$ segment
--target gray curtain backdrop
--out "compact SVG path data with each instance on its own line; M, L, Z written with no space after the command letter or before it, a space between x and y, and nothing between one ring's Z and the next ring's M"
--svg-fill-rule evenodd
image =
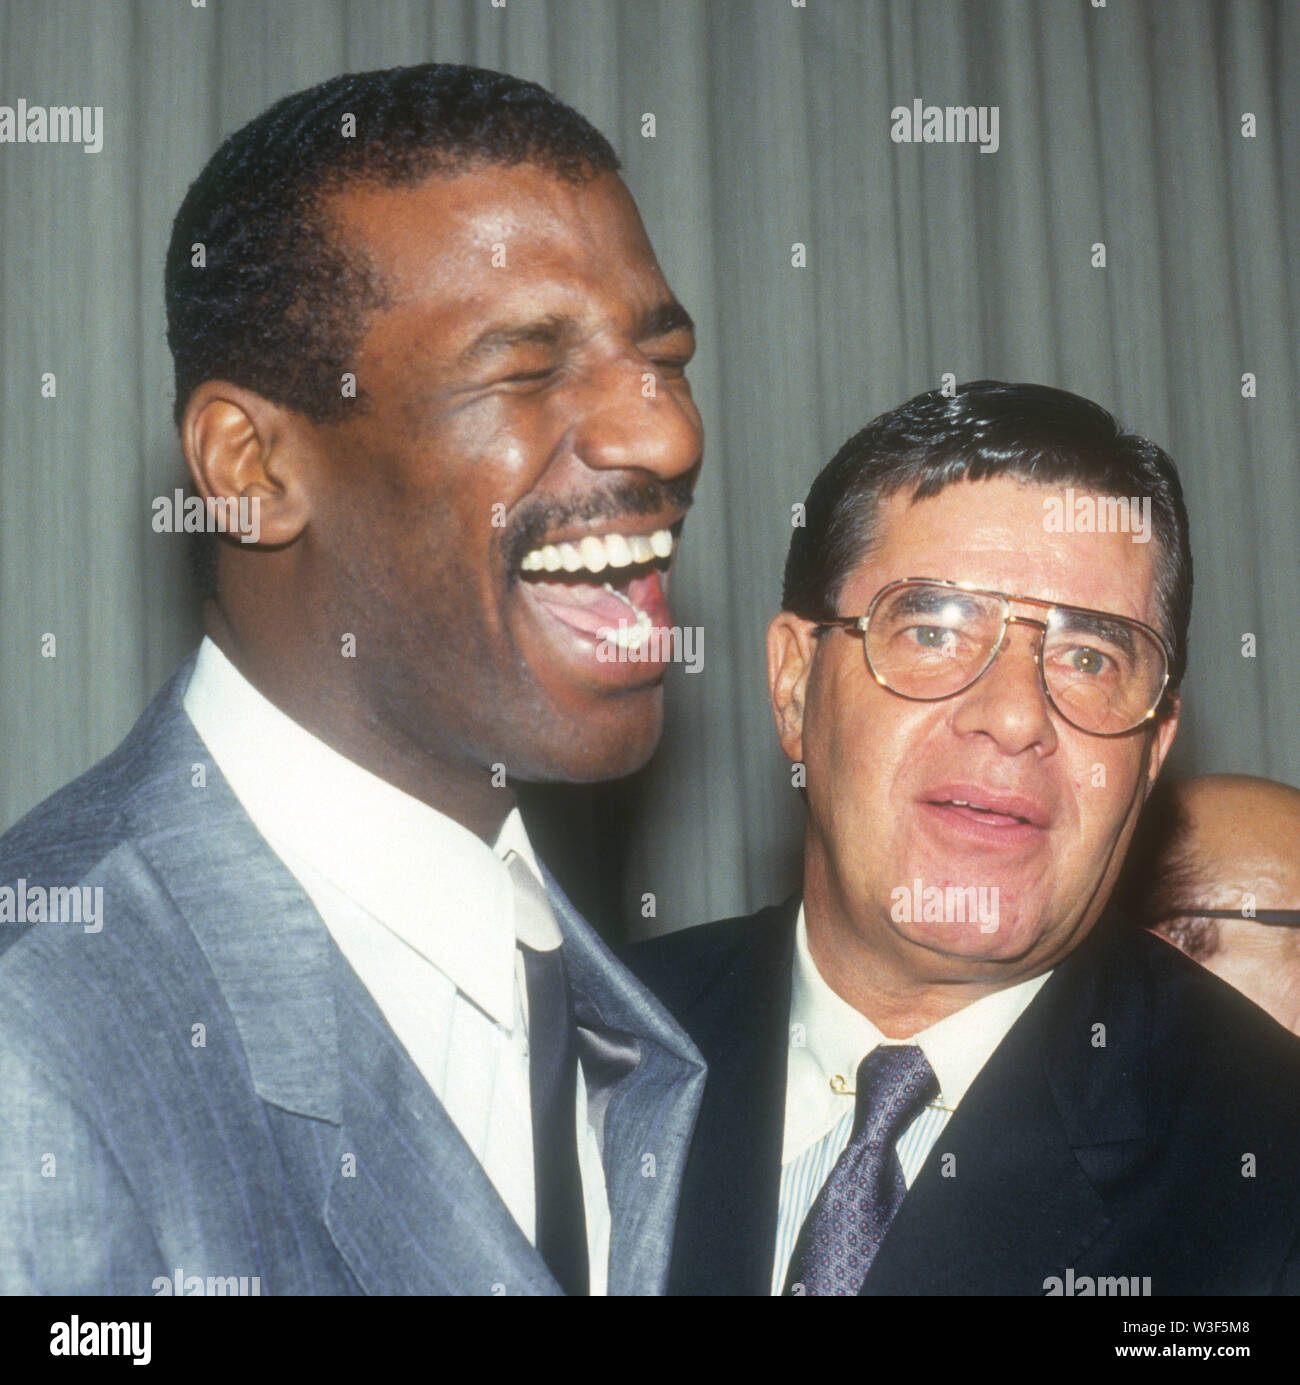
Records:
M1235 770L1300 782L1297 292L1300 249L1300 4L1262 0L806 0L55 0L8 0L0 6L0 102L104 107L104 150L0 144L0 828L108 751L198 636L182 539L151 532L150 501L180 483L161 289L164 244L183 191L222 137L283 94L344 70L440 59L497 67L540 81L587 114L615 143L668 278L698 321L702 348L691 375L708 431L707 463L675 579L677 621L703 627L704 671L670 673L668 733L650 769L618 785L529 796L538 830L571 891L611 936L643 935L757 907L794 883L801 809L767 711L762 652L797 500L841 441L871 416L952 375L1041 381L1090 395L1173 452L1189 493L1197 577L1187 712L1175 759L1179 771ZM1000 148L892 143L890 110L913 102L999 107Z

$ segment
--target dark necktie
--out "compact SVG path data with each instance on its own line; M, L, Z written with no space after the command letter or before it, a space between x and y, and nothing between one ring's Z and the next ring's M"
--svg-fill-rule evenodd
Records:
M578 1056L572 1003L561 948L540 951L520 942L525 969L529 1016L528 1032L530 1101L532 1114L536 1213L536 1246L557 1281L569 1296L589 1294L588 1253L576 1127L576 1091ZM516 857L509 862L519 908L550 910L544 889L522 860Z
M880 1045L863 1059L857 1071L855 1120L850 1140L825 1182L799 1234L787 1276L785 1292L788 1296L799 1283L807 1295L857 1295L907 1189L894 1143L925 1105L938 1094L938 1082L921 1048L911 1045Z

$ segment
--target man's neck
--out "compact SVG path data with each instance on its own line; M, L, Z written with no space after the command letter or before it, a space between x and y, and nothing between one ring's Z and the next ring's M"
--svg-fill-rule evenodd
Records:
M888 1039L910 1038L987 995L1029 978L1020 975L990 979L914 979L898 966L895 959L882 957L842 928L826 927L826 916L804 900L809 951L821 977L833 991L872 1022Z
M865 917L857 901L846 897L838 879L817 851L805 855L804 911L809 951L820 975L836 994L866 1017L889 1039L907 1039L984 997L1033 978L1052 967L1053 957L1021 957L1000 962L939 953L901 936L883 921Z
M495 841L506 817L517 801L513 790L506 785L494 786L489 775L480 767L468 765L455 767L442 763L374 719L355 713L346 694L322 687L319 680L297 676L282 664L258 659L254 652L242 646L215 606L209 602L205 632L235 668L268 701L333 750L389 784L457 822L490 845Z

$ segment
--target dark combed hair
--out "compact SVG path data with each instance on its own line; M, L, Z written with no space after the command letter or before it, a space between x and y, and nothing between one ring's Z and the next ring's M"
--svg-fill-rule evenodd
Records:
M452 64L430 64L339 76L286 97L227 138L189 189L174 221L164 274L169 343L174 361L177 423L194 388L207 379L227 379L322 423L363 402L344 400L339 383L364 330L366 311L385 304L385 287L358 249L341 245L321 207L327 196L352 185L398 186L489 165L537 164L563 178L580 180L620 166L606 139L578 113L532 82L496 72Z
M1174 461L1154 443L1121 427L1108 411L1086 398L1047 386L982 380L961 385L952 395L934 389L878 417L847 441L814 481L805 504L805 525L794 529L784 575L783 608L813 621L840 613L837 604L845 582L873 547L878 504L899 491L910 490L914 501L934 496L953 483L1005 476L1046 485L1073 485L1100 496L1150 498L1153 535L1159 546L1156 558L1156 591L1163 632L1171 651L1169 690L1177 689L1186 669L1192 593L1192 568L1187 513Z

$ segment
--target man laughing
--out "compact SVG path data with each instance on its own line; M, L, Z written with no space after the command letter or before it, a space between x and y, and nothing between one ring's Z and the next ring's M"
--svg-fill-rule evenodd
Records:
M105 926L77 947L69 929L6 930L0 968L0 1287L9 1292L148 1293L158 1284L256 1275L263 1293L652 1293L662 1290L682 1162L704 1074L692 1045L570 907L533 854L508 782L609 779L642 766L661 733L663 661L600 659L601 640L637 641L672 624L664 588L701 462L702 432L684 371L694 348L691 320L669 290L608 143L582 118L531 83L475 69L438 65L340 77L286 98L225 141L183 200L167 259L167 305L181 443L196 491L211 506L256 505L257 542L209 539L206 638L114 755L29 815L0 843L0 875L103 886Z

